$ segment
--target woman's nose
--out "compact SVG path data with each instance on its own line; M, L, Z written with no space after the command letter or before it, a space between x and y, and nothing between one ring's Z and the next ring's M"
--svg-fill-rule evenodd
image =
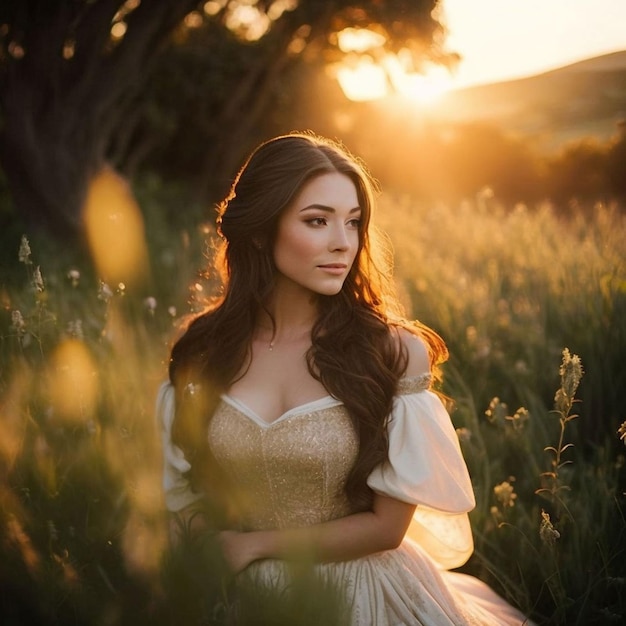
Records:
M331 239L329 247L333 250L345 250L349 248L350 243L348 235L346 228L342 226L338 226L337 228L333 229L333 233Z

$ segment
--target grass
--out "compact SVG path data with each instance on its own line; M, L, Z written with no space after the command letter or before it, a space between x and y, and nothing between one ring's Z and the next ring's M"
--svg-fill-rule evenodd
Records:
M452 356L445 370L444 391L456 401L452 414L476 490L477 506L471 517L477 551L463 570L483 578L542 624L620 624L626 614L625 450L618 434L626 403L626 224L619 207L599 205L559 218L550 206L503 208L487 193L461 207L421 206L404 197L382 196L379 221L395 245L400 292L415 316L437 329L447 340ZM158 192L142 189L139 196L148 213L147 240L151 277L106 282L68 256L33 244L30 253L15 240L15 263L3 269L0 319L0 613L3 625L22 624L28 619L51 624L177 623L177 618L196 623L311 623L312 614L271 598L249 597L238 615L233 613L212 546L177 554L168 554L160 485L160 445L152 408L158 385L165 376L169 345L181 316L195 306L193 296L211 289L213 279L199 276L206 227L189 219L185 229L166 224ZM302 599L316 583L303 575Z

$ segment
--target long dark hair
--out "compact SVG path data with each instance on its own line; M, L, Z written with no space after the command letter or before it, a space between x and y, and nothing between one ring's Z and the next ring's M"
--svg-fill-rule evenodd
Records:
M224 291L216 303L190 321L185 332L172 349L169 375L176 389L177 409L172 436L190 461L192 483L199 488L208 480L205 471L211 460L207 439L208 422L219 401L219 395L228 389L249 363L251 343L259 313L264 310L274 285L275 273L273 250L279 217L308 180L325 173L338 172L349 177L355 185L361 209L358 253L340 292L332 296L320 296L320 314L312 330L312 344L307 354L308 367L312 376L319 380L330 394L343 402L353 422L359 441L358 456L345 485L347 496L358 510L370 506L372 495L366 484L367 477L374 467L387 458L386 420L390 413L398 381L406 369L407 358L393 326L404 326L424 337L429 347L433 363L445 357L445 346L436 334L420 324L404 322L392 288L391 272L383 259L375 258L378 249L371 241L370 222L376 186L365 167L342 146L325 138L306 133L292 133L264 142L252 153L236 177L230 192L218 207L218 230L224 240L217 264L223 273Z

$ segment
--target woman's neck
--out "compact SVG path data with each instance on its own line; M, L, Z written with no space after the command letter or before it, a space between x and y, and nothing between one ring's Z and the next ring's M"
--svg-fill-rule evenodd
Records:
M279 280L267 303L267 311L261 311L257 321L255 337L259 341L268 343L272 347L278 344L287 342L300 341L305 337L309 337L319 313L318 304L318 295L290 281L283 281Z

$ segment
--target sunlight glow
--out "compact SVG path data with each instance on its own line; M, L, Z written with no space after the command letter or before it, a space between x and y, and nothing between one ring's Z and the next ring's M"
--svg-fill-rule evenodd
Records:
M383 62L395 91L401 95L420 104L427 105L437 102L452 87L452 79L449 73L444 67L430 64L424 73L410 72L406 71L398 57L394 55L388 55Z
M350 58L334 67L334 72L342 90L347 98L353 101L366 101L384 98L394 93L425 106L430 105L436 102L451 88L452 82L450 75L445 68L434 65L428 67L426 73L407 72L396 55L389 54L379 63L366 54Z
M227 28L239 36L248 41L257 41L266 34L270 27L271 21L267 14L261 11L255 4L237 3L233 3L233 6L229 5L226 20L226 24Z
M330 71L334 73L346 97L354 101L364 101L380 99L395 93L426 106L437 101L452 85L451 77L445 68L430 63L425 71L416 72L414 56L409 49L402 49L397 54L385 53L383 47L387 39L384 35L366 28L346 28L335 34L337 46L346 54L345 60L335 65Z
M352 67L346 64L340 64L337 70L337 79L344 93L350 100L357 101L361 101L372 100L385 97L389 91L389 87L386 73L383 67L378 64L369 56L362 56Z
M361 28L345 28L337 34L337 40L339 48L344 52L364 52L381 46L385 43L386 39L383 35L375 32L369 29Z

